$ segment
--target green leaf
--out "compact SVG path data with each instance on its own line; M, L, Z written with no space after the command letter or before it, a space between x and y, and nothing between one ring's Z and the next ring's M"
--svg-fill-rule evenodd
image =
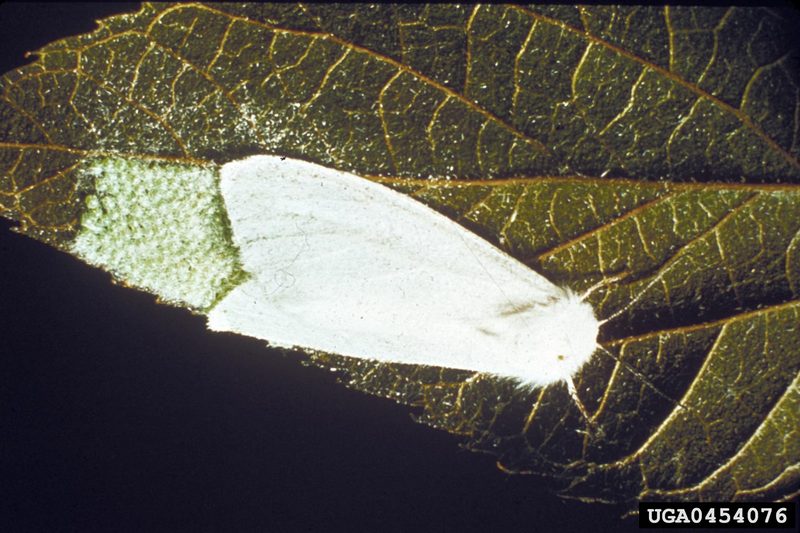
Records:
M278 153L346 170L396 187L467 226L555 282L581 290L615 276L619 280L589 297L600 318L613 317L600 332L603 347L577 377L579 395L593 417L589 428L562 385L531 391L489 377L469 381L463 372L351 360L328 354L310 354L311 362L340 369L349 386L423 407L422 422L465 436L471 448L498 454L502 468L545 476L565 495L601 501L633 502L637 499L777 499L789 497L800 478L800 303L800 143L797 138L799 89L795 14L748 8L666 8L478 6L147 4L138 13L109 18L93 33L50 43L33 64L6 74L0 81L0 211L20 223L20 231L62 249L70 249L96 189L86 173L98 159L123 158L135 163L210 168L251 153Z

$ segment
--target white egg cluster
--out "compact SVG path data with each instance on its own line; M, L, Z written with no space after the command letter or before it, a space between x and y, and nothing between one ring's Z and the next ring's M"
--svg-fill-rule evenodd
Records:
M92 180L93 193L86 200L87 209L81 219L81 229L70 250L89 263L107 269L127 284L150 291L168 302L203 310L211 306L227 289L239 271L237 250L230 244L227 221L218 191L217 169L173 164L151 163L116 158L94 161L84 172L83 179Z

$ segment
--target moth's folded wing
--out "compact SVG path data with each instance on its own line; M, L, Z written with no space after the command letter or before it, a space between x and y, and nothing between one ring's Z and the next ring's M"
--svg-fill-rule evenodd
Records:
M561 290L549 281L454 222L409 197L362 178L309 163L268 156L260 156L223 166L221 185L234 236L250 279L231 291L209 314L209 327L257 337L279 346L299 346L355 357L492 372L492 357L516 357L520 336L513 333L519 321L508 315L515 325L499 334L484 327L487 317L502 318L509 308L558 296Z

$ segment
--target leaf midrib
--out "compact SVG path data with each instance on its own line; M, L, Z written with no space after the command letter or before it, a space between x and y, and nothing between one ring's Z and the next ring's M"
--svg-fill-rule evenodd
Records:
M552 175L540 175L487 179L455 178L450 179L418 178L370 174L360 176L378 183L400 187L440 188L497 187L520 185L532 185L537 183L580 184L627 187L642 189L654 189L667 193L672 192L718 190L733 190L769 193L773 192L800 193L800 184L786 183L733 183L716 181L698 182L641 181L634 178L605 178L577 175L556 176ZM88 157L121 157L151 161L159 161L202 166L220 166L219 162L211 159L186 156L123 152L94 149L81 149L53 143L25 143L0 141L0 148L27 150L52 150Z

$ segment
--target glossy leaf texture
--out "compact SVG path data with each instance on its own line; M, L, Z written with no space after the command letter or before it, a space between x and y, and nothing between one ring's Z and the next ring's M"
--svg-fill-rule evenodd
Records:
M26 234L65 250L74 237L91 188L78 180L88 160L110 156L208 166L256 153L283 154L346 170L395 187L455 219L557 283L584 290L602 280L612 280L589 297L600 318L614 317L601 330L602 351L577 375L578 391L592 418L587 425L562 384L530 391L502 381L432 368L374 364L325 354L309 354L310 362L339 369L349 386L423 407L422 422L465 436L470 448L496 454L503 469L543 476L565 495L599 501L632 502L638 499L779 499L789 497L800 479L800 127L800 83L795 14L758 8L386 5L145 4L138 13L105 19L96 32L48 44L33 64L3 75L0 85L0 210Z

